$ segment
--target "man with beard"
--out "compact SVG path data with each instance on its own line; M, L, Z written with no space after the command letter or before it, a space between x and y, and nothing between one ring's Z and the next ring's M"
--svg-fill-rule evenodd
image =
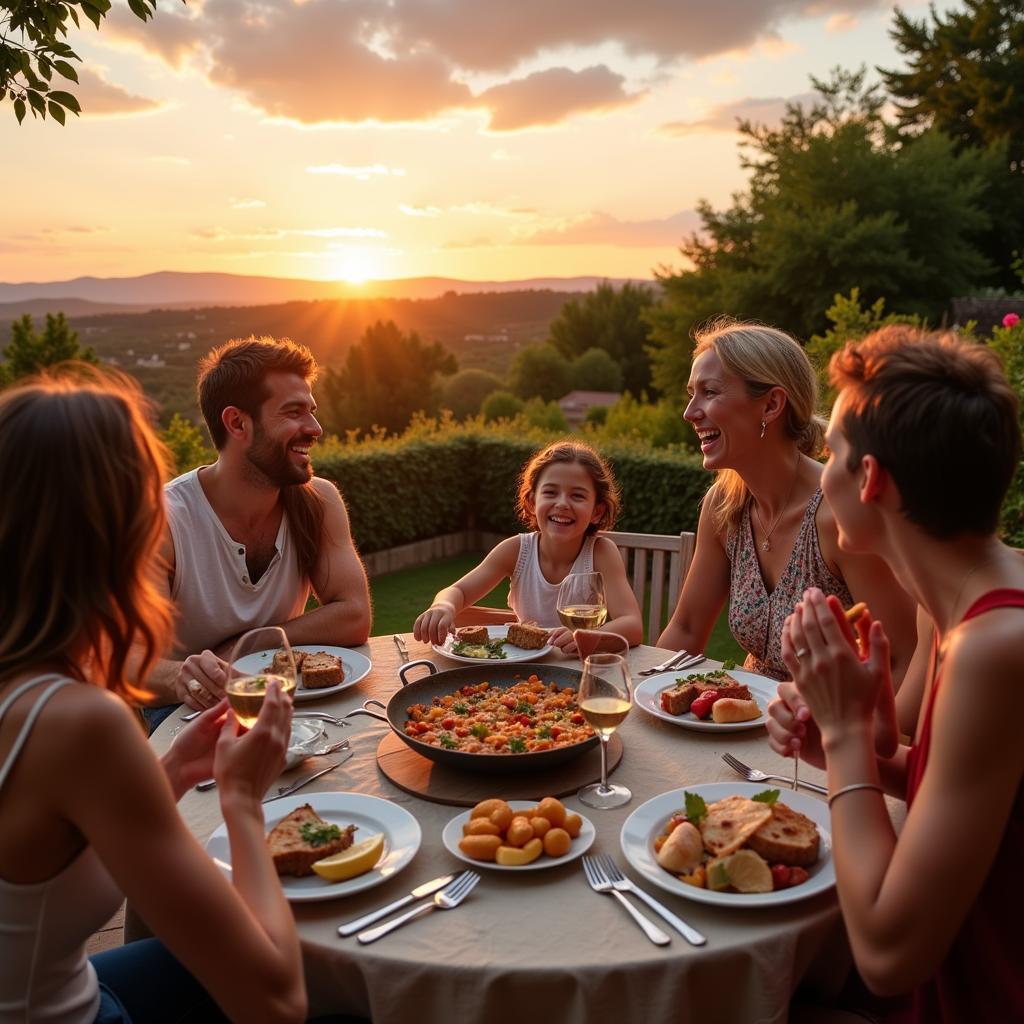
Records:
M162 550L168 562L167 587L178 613L173 659L161 662L148 681L154 697L145 715L153 729L181 702L195 709L207 708L223 697L228 657L239 634L261 626L282 625L292 644L352 646L366 642L372 624L366 575L354 547L345 504L333 483L313 476L309 448L322 435L311 390L318 368L309 350L288 340L254 339L232 341L211 351L200 363L198 400L219 457L214 463L182 475L165 486L169 531ZM321 606L304 614L311 588Z

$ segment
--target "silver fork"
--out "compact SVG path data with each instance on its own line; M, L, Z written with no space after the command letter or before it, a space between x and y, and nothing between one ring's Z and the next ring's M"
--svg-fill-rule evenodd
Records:
M638 674L642 676L647 676L673 670L681 670L692 667L707 659L701 654L692 655L685 650L678 653L661 664L642 670Z
M706 944L706 937L681 919L659 901L652 897L624 875L610 856L602 855L595 857L605 875L618 892L630 892L637 896L693 945L698 946Z
M596 858L585 856L582 858L584 871L591 888L600 893L608 893L614 896L623 906L643 931L650 941L658 945L668 945L671 941L671 937L642 915L615 887L602 870Z
M753 782L762 782L773 780L792 784L792 779L782 776L767 773L749 766L740 761L729 753L723 753L722 758L725 763L748 781ZM799 785L823 795L827 795L827 788L804 780L799 780Z
M425 915L436 909L450 910L458 907L480 880L480 876L475 872L466 870L433 897L433 899L382 925L361 932L356 936L359 942L365 944L373 942L392 931L417 918Z

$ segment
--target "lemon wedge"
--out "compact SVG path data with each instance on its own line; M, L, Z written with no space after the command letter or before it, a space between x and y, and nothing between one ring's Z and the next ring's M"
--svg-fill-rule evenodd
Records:
M316 874L327 880L335 882L351 879L367 872L375 866L383 854L385 838L383 834L377 834L352 845L344 851L313 863L312 867Z

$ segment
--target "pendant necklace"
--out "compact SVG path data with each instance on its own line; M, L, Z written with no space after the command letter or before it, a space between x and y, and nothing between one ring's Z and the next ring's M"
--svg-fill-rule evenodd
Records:
M771 550L770 538L790 504L791 499L794 492L799 472L800 453L798 450L795 470L790 489L784 502L769 528L766 529L759 513L756 498L753 505L753 511L764 537L760 545L762 551L767 552Z

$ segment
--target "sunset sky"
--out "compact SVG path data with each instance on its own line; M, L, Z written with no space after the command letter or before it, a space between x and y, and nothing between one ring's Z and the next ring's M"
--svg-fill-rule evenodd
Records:
M0 234L0 281L14 282L183 270L351 280L438 275L477 280L584 275L649 278L658 264L678 265L677 243L697 222L692 209L701 197L721 206L744 181L737 156L735 117L775 120L785 99L807 95L809 74L824 76L833 65L898 64L889 36L893 3L870 0L245 0L161 0L156 20L144 25L117 1L100 33L90 28L70 40L85 60L77 93L87 113L62 128L51 120L16 123L8 100L0 103L0 155L4 168L3 230ZM923 0L899 5L920 18L928 10Z

